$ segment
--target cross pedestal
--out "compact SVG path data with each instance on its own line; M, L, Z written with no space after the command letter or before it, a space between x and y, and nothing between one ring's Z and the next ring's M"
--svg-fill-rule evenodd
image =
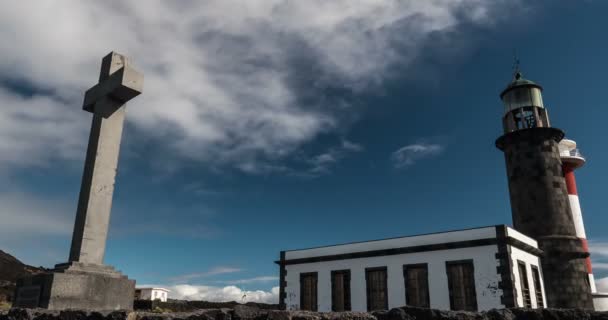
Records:
M57 310L66 309L107 310L131 310L133 306L135 280L130 280L112 267L103 264L119 153L125 114L126 102L140 94L143 86L143 75L131 68L126 57L111 51L103 60L98 84L89 89L85 94L83 109L93 113L93 117L71 246L68 263L57 264L51 272L18 280L13 307L34 308L38 307Z

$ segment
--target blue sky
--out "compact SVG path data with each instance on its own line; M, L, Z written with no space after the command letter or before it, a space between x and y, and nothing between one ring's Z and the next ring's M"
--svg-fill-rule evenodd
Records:
M497 224L511 223L504 159L493 143L501 133L501 104L498 95L511 78L514 48L518 51L524 76L541 84L552 123L576 141L589 162L576 173L588 238L591 242L596 276L608 290L608 241L604 200L608 158L603 131L608 112L603 106L608 70L608 45L605 40L607 1L556 2L474 1L403 2L381 1L288 2L278 1L212 1L201 4L151 2L144 8L133 2L78 3L72 2L5 5L0 17L0 104L0 204L0 248L31 264L49 266L67 259L91 116L80 109L83 91L95 83L101 57L112 49L128 55L147 78L143 95L129 103L105 262L113 265L141 283L173 287L176 298L237 299L246 293L250 300L275 301L278 282L276 260L281 250ZM52 7L60 19L46 13Z

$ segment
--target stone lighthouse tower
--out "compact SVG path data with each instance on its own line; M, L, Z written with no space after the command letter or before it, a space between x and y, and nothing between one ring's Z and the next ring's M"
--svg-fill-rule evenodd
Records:
M504 134L496 140L496 145L505 155L512 213L514 227L519 231L536 239L544 252L542 264L548 306L558 308L578 308L593 309L593 303L590 284L585 261L589 254L577 236L569 201L568 192L558 145L565 135L563 131L550 125L548 113L543 104L541 86L529 80L523 78L521 72L516 72L513 80L500 95L504 105L503 126Z

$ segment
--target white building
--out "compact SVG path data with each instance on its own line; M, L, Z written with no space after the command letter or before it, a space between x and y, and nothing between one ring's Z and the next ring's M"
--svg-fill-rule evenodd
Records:
M493 308L516 307L544 307L546 303L539 257L542 253L536 241L504 225L480 228L329 246L281 252L281 259L275 263L280 264L280 303L282 308L323 311L363 311L394 308L406 305L458 310L487 310Z
M167 301L168 294L170 290L164 288L156 287L138 287L135 291L135 300L159 300L163 302Z

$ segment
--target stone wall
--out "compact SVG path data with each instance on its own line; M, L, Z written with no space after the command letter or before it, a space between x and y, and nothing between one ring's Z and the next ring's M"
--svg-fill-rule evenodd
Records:
M380 311L369 313L362 312L322 313L299 311L288 311L266 310L245 306L237 306L232 309L203 309L191 312L156 313L139 311L135 312L95 312L73 311L52 311L37 309L14 309L0 313L0 320L414 320L550 320L573 319L598 320L608 320L608 312L598 312L573 309L510 309L492 310L482 313L445 311L408 307L396 308L389 311Z
M586 267L586 259L588 255L577 237L569 201L558 145L564 134L561 130L554 128L532 128L508 133L500 137L496 142L497 147L503 151L505 156L514 229L537 240L540 249L544 251L542 259L542 267L547 303L548 307L573 308L593 308L593 300Z

